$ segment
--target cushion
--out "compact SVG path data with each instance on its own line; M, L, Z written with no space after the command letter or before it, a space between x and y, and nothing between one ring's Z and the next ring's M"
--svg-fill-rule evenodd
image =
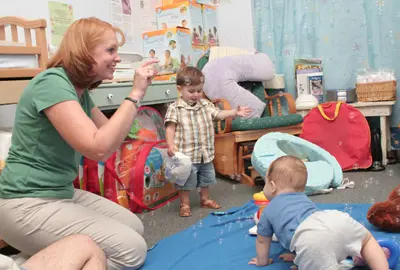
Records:
M339 164L333 156L323 149L314 144L293 135L277 132L273 132L262 136L255 144L251 159L252 164L258 173L264 177L271 163L279 157L289 155L295 156L305 161L308 175L305 193L309 195L319 193L330 187L338 187L342 184L343 176L342 171Z
M247 90L239 85L238 82L251 81L263 81L272 79L274 76L274 70L272 62L268 56L268 55L261 53L256 54L228 56L216 59L207 63L202 70L205 76L205 82L203 90L209 99L214 100L222 97L228 101L233 109L240 105L252 108L252 111L247 118L259 117L263 114L266 104Z
M302 123L303 119L301 115L297 114L289 114L291 115L274 116L270 117L268 116L259 118L249 119L245 119L237 118L232 121L232 131L240 131L251 130L264 129L282 127L294 125Z

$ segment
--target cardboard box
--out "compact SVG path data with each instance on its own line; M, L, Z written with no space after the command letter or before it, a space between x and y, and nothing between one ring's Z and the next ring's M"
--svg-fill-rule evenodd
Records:
M204 31L203 22L202 9L201 5L197 4L193 1L184 1L186 2L176 3L156 8L157 18L157 25L158 29L164 29L176 27L184 27L190 29L192 44L198 45L202 45L203 41L202 37L205 35Z
M192 50L191 37L189 29L180 27L165 29L143 33L143 50L145 55L148 54L150 58L154 57L159 59L158 68L160 76L161 75L176 73L182 65L187 65L191 56Z
M203 20L204 32L205 36L204 43L209 45L212 46L218 46L219 44L219 36L217 24L217 18L216 7L208 5L203 5Z

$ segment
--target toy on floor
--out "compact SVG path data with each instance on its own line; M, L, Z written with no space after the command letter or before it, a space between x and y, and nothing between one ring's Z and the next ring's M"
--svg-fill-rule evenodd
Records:
M385 254L387 259L388 259L389 268L391 269L395 269L399 259L400 253L400 249L399 245L395 242L388 240L378 240L379 245L383 248ZM363 258L362 258L360 254L359 256L354 256L353 258L353 262L354 266L365 266L365 262Z
M257 225L261 216L261 215L265 208L269 203L269 201L265 196L263 191L256 193L253 194L253 199L255 204L259 207L254 216L255 226L249 229L249 234L254 235L258 234L257 233Z
M400 232L400 185L391 191L388 197L387 201L375 203L368 211L367 216L368 221L373 225L385 231L390 232Z
M269 204L269 201L265 196L263 191L253 194L253 199L256 205L260 207L259 208L257 212L255 214L255 218L256 224L257 224L265 207Z

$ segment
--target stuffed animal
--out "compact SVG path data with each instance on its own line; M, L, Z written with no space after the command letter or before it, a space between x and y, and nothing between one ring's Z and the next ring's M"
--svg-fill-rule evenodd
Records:
M400 184L390 193L387 201L375 203L369 210L367 214L367 218L370 223L375 226L385 231L392 232L400 232Z

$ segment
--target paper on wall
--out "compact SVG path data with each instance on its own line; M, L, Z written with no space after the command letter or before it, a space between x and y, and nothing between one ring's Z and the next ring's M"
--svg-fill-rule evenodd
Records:
M141 24L141 28L142 32L148 32L152 31L157 30L156 8L162 5L162 0L140 0L140 10Z
M50 1L48 2L50 23L51 31L51 44L57 47L60 43L66 30L73 21L73 9L72 5L63 3Z
M132 8L131 1L129 0L110 0L111 19L111 23L115 26L120 28L124 33L125 35L125 39L126 43L133 43L134 36L132 15Z

